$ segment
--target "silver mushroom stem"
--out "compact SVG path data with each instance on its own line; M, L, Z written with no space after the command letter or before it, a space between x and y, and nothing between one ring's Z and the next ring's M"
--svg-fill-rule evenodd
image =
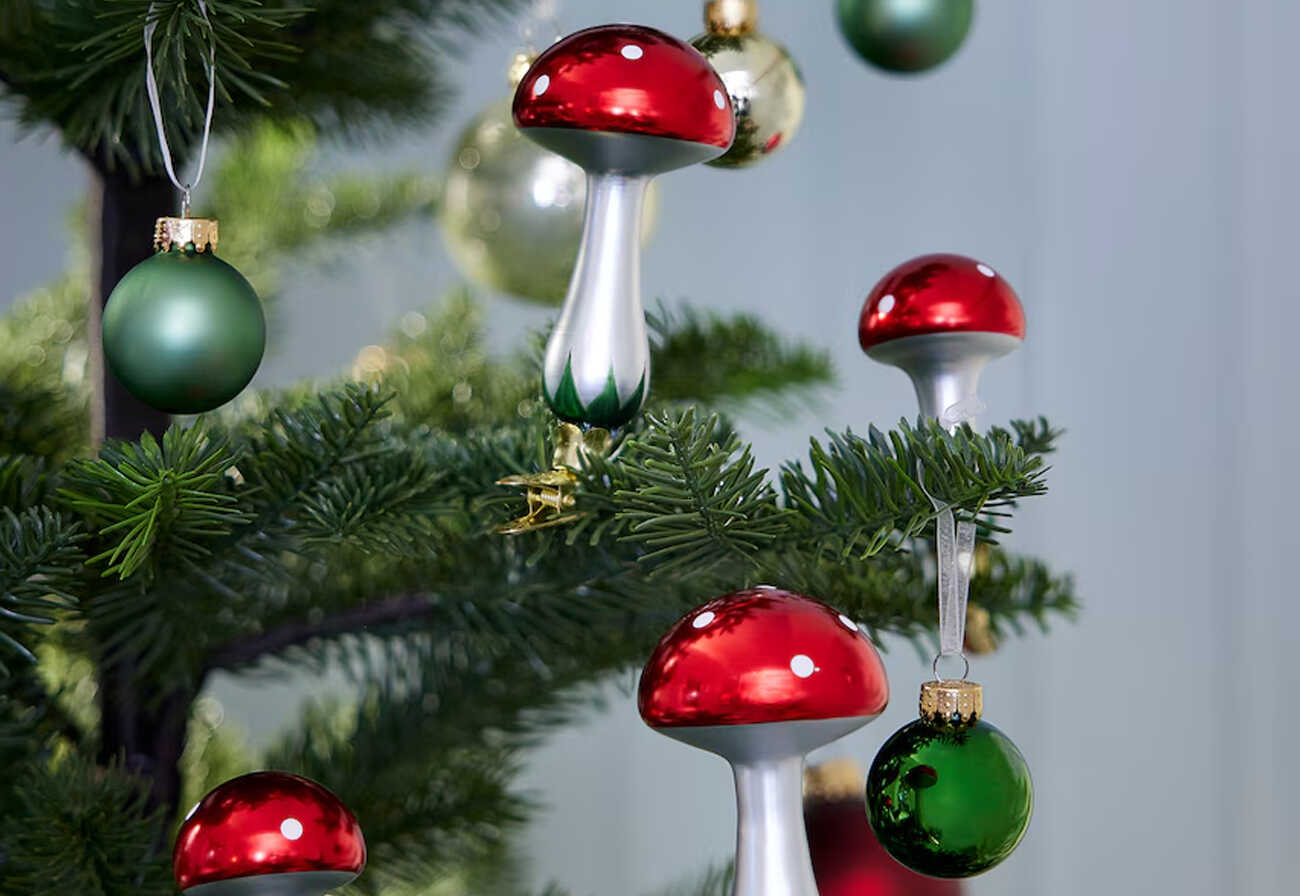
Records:
M738 825L734 896L818 896L806 838L803 809L803 755L778 758L759 758L733 763L738 803Z
M644 199L651 177L589 171L582 241L560 318L548 342L544 364L544 377L549 396L559 397L566 366L584 408L601 396L621 407L631 400L639 387L643 396L649 390L649 346L640 291L640 231ZM617 395L607 393L612 380Z

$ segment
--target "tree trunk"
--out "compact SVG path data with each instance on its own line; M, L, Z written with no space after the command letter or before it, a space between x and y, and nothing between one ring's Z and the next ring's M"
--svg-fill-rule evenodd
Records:
M153 231L156 218L174 213L178 201L175 189L166 178L151 178L133 182L122 171L97 173L94 182L91 233L98 232L99 256L92 268L95 278L90 299L89 319L92 366L96 392L92 404L92 440L97 445L104 437L136 439L145 431L160 437L170 421L169 416L142 403L129 394L107 369L103 361L100 328L102 309L115 285L133 267L153 254Z
M137 440L146 431L160 438L171 418L132 397L112 375L103 362L100 328L102 309L115 285L130 269L153 254L153 230L156 217L174 213L178 199L174 188L167 179L153 178L132 182L124 172L98 172L94 181L91 234L97 238L98 258L92 268L95 278L90 298L89 323L95 394L92 403L92 437L96 445L105 437ZM128 655L99 668L99 703L102 715L100 760L106 762L122 756L128 768L151 781L149 808L162 809L168 822L175 815L180 796L179 764L194 691L188 687L164 692L165 683L138 679L135 658Z

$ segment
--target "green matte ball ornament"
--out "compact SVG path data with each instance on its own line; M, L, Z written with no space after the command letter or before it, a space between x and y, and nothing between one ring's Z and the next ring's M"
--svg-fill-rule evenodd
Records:
M980 685L964 681L940 681L923 684L922 717L899 730L882 746L869 771L866 792L867 815L878 840L895 860L921 874L943 878L968 878L994 867L1010 855L1027 831L1033 804L1032 780L1025 759L1006 734L978 718L981 706L971 706L972 694ZM927 708L927 690L943 692Z
M974 0L837 0L838 23L844 37L865 61L884 70L901 73L916 73L936 67L952 56L964 41L972 22Z
M216 222L205 219L167 218L159 220L155 254L131 269L113 289L103 313L102 334L105 359L113 374L134 397L159 410L175 414L195 414L210 411L231 400L249 383L261 363L265 344L265 321L258 295L238 270L215 256Z

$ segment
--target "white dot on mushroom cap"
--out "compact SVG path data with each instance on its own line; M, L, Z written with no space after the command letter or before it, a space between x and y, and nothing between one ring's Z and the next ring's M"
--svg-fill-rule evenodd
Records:
M303 825L298 819L290 817L283 820L280 826L280 833L287 839L293 841L299 839L303 833Z
M549 87L550 80L548 75L543 74L534 82L533 89L533 96L535 97L543 95Z
M695 617L692 623L693 627L697 629L701 629L707 626L716 618L716 614L711 611L704 611Z
M807 678L812 675L816 668L812 659L806 655L801 654L793 656L790 662L790 667L793 674L800 678Z
M636 45L629 44L621 48L621 53L624 58L631 60L635 60L640 59L643 55L643 49Z
M839 614L839 622L851 631L858 632L858 625L850 618L844 614Z
M995 276L995 271L983 263L979 263L976 267L979 272L983 275L991 278Z
M718 109L725 109L726 103L723 93L719 90L715 89L713 96L714 102Z
M883 315L888 314L895 306L896 300L893 294L887 294L881 298L877 304L877 313Z

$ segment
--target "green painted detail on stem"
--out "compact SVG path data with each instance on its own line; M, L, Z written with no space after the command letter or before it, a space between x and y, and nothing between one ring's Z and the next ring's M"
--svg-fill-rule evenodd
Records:
M611 429L619 427L631 420L641 408L645 395L646 377L644 373L630 398L625 402L620 400L612 367L609 371L604 389L589 404L584 405L579 397L572 373L570 357L566 362L563 374L553 395L543 377L543 396L554 413L563 420Z

